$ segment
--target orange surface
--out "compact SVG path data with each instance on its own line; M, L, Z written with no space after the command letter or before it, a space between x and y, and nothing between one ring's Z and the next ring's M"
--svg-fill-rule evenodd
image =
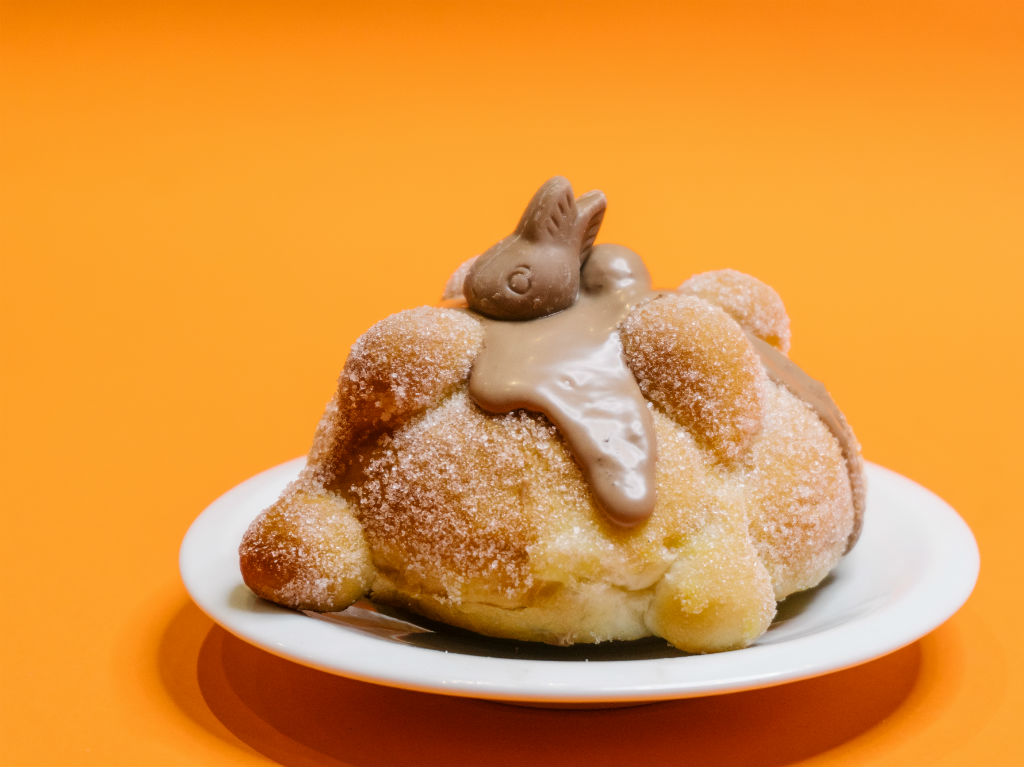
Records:
M1018 2L850 2L807 3L437 4L5 2L0 13L2 457L5 491L0 570L4 592L0 762L25 764L738 764L1021 764L1024 688L1022 600L1014 584L1024 526L1019 500L1024 250L1024 11ZM579 191L600 186L611 200L601 240L625 242L645 256L658 283L671 287L693 272L732 265L777 287L793 316L795 358L833 389L871 458L932 488L960 511L979 539L983 571L972 599L950 622L905 650L862 667L775 689L605 712L541 711L383 689L310 671L251 648L212 625L188 600L175 569L178 545L192 518L220 493L262 469L304 452L351 341L383 314L434 300L453 266L507 232L536 185L555 172L569 176Z

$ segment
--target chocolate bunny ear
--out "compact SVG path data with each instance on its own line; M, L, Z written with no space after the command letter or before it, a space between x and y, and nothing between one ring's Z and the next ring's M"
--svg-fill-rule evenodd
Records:
M582 195L576 202L578 213L578 225L582 231L582 238L580 250L580 264L585 263L592 249L598 232L602 223L607 205L607 201L603 192L595 190Z
M577 208L570 183L565 177L557 176L545 182L535 194L528 205L515 231L528 240L535 242L548 242L569 244L576 229L577 217Z

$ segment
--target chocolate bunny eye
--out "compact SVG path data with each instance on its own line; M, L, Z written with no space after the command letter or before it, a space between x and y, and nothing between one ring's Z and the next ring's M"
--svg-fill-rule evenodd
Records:
M520 295L524 295L530 290L532 283L532 271L530 267L525 265L521 265L514 268L508 275L506 279L506 286L513 292Z

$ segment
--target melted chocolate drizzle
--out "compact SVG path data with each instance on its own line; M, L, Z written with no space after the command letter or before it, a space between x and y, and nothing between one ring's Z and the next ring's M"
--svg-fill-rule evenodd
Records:
M649 276L638 255L620 246L598 245L583 268L581 293L573 305L560 312L529 321L507 322L484 319L486 340L472 367L468 393L482 409L499 414L521 408L546 414L564 437L593 492L597 504L614 524L629 527L648 519L654 508L656 448L653 417L632 373L624 361L617 328L633 306L651 295Z
M567 181L559 177L548 182L534 195L515 232L479 258L465 278L464 295L485 326L485 341L470 373L469 394L482 409L500 414L521 408L545 414L563 435L593 493L597 504L612 523L629 528L649 518L656 501L656 440L652 412L623 356L617 327L636 305L665 293L651 290L649 273L638 255L620 245L592 245L605 210L604 195L591 192L575 201ZM864 487L861 480L859 444L825 387L764 341L747 333L769 377L809 404L837 439L848 468L855 511L855 526L847 547L859 536L864 506Z

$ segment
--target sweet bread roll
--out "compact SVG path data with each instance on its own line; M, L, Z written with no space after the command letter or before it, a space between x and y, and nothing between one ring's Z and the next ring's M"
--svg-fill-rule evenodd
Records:
M855 541L863 509L863 473L858 444L826 391L787 360L789 321L777 293L753 278L730 270L695 276L676 291L654 291L640 258L624 247L594 243L606 204L600 192L575 199L567 180L556 177L537 191L513 234L462 266L445 288L446 306L403 311L377 323L354 345L315 436L305 470L280 499L253 522L240 544L240 566L245 583L261 597L298 609L338 611L364 596L487 635L564 645L659 636L685 652L710 652L745 647L769 628L778 600L819 583Z

